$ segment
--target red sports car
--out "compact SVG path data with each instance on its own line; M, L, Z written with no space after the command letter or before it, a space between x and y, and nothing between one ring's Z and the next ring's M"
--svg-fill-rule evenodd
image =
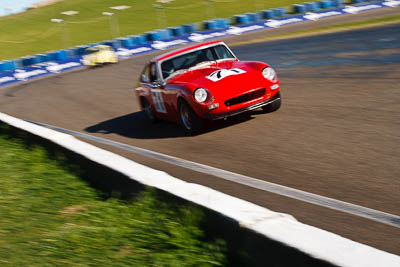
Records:
M162 119L181 123L186 132L190 134L194 133L202 128L204 120L212 120L221 119L261 107L266 112L271 112L279 109L281 102L279 81L276 72L266 63L251 61L239 61L223 41L213 41L170 52L152 59L145 67L141 75L136 92L140 105L150 120L154 121Z

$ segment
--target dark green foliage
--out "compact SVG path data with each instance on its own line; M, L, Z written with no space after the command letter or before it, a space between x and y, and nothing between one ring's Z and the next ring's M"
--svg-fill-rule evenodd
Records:
M203 230L205 216L200 208L168 198L163 194L152 189L147 189L134 198L122 200L114 197L104 198L104 194L90 186L76 174L81 172L77 166L72 166L65 162L62 155L52 155L51 159L44 148L24 143L19 139L10 138L10 129L0 123L0 266L158 266L223 266L226 262L226 241L210 239Z

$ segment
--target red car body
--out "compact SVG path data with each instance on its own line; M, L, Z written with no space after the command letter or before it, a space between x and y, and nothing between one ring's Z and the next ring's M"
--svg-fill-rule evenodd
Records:
M273 69L266 63L251 61L239 61L226 44L220 41L213 41L174 51L154 58L145 67L140 78L136 92L141 108L146 111L150 119L163 119L175 122L181 122L186 130L191 132L199 129L198 122L206 119L211 120L224 118L261 107L265 110L274 111L280 107L279 81ZM192 127L187 127L184 116L184 112L189 112L191 123L197 123ZM198 64L187 68L182 68L186 61L192 61ZM203 56L207 53L205 62L194 57ZM205 89L200 91L195 96L195 91L200 88ZM267 77L274 77L268 80L264 75L264 69ZM198 99L202 100L206 97L205 101L199 103ZM186 110L179 107L183 105Z

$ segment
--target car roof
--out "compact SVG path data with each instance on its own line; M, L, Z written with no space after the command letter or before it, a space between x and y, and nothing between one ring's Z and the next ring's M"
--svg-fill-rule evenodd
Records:
M173 57L182 53L188 52L192 50L195 50L202 47L206 47L211 45L222 44L226 44L222 41L210 41L212 42L208 42L199 44L192 46L179 49L163 54L152 59L152 62L160 61Z

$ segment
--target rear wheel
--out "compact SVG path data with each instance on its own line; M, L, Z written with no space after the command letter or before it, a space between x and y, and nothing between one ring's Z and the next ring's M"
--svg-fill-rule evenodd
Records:
M203 124L203 120L199 117L197 115L187 103L183 100L179 100L178 104L180 121L184 129L188 134L192 135L196 133L202 128Z
M262 107L263 111L267 113L273 112L279 109L281 105L281 99L280 92L277 92L277 93L274 97L276 100L270 104L267 105Z
M142 100L143 110L148 120L153 123L157 122L157 119L150 104L147 99L143 98Z

